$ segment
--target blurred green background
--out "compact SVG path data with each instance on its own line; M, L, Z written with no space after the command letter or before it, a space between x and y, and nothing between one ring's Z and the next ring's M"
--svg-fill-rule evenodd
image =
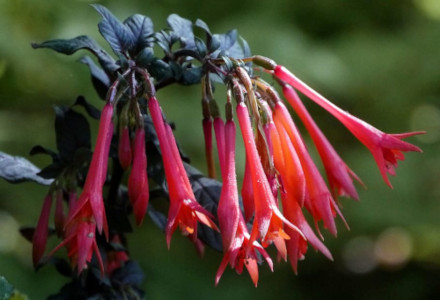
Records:
M265 298L302 299L332 298L375 299L432 299L440 296L440 126L440 2L436 0L323 0L295 1L165 0L99 1L122 20L134 13L146 14L154 20L156 29L164 28L167 15L175 13L194 21L199 17L208 23L212 31L222 33L234 27L249 42L253 53L268 56L285 65L316 89L340 106L386 132L394 133L426 129L427 135L408 139L425 150L423 154L409 153L396 171L399 176L391 178L395 190L389 189L382 180L369 152L339 124L314 104L308 106L319 124L350 167L362 178L368 189L359 188L361 202L342 199L343 212L351 228L347 231L340 221L338 239L325 234L326 243L336 260L332 263L310 249L305 261L299 262L299 275L295 276L288 263L275 263L275 272L271 273L265 263L260 269L259 288L254 288L247 274L239 276L228 268L218 286L214 288L214 277L222 256L208 248L203 259L198 258L191 244L178 234L174 234L171 250L167 252L164 234L148 220L128 238L132 257L140 262L146 274L144 285L148 299L261 299ZM75 62L83 53L68 57L45 50L31 50L30 42L88 34L105 45L96 28L101 17L88 5L92 1L0 0L0 150L29 158L28 152L35 143L55 149L53 105L71 104L80 93L99 108L103 104L92 89L87 68ZM31 299L41 299L59 289L67 281L50 266L36 273L31 267L31 247L18 233L18 227L36 223L46 188L29 183L14 186L0 180L0 273ZM196 167L204 171L199 87L174 86L159 93L168 119L176 122L178 139ZM48 158L37 156L30 159L41 168L50 162Z

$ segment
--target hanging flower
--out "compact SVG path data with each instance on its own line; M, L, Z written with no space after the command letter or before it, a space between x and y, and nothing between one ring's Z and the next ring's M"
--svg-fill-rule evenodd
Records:
M146 212L149 200L149 192L147 172L147 159L145 149L145 132L143 127L136 129L133 150L133 163L128 182L128 192L130 201L132 205L137 225L141 225Z
M159 140L168 188L170 202L170 206L166 228L166 238L168 247L170 246L171 236L178 225L184 235L189 235L194 242L197 241L197 222L201 222L207 226L217 230L217 227L212 220L212 215L202 207L196 200L177 148L171 128L164 121L159 104L155 98L151 97L148 101L148 105L156 132Z
M284 67L279 65L274 68L274 75L297 89L309 98L325 109L335 117L351 131L353 135L361 141L371 152L379 168L381 174L385 182L392 187L387 174L395 175L395 167L397 167L397 160L403 160L404 156L402 152L412 151L421 152L421 149L407 142L401 141L401 139L415 135L422 134L425 132L414 132L399 134L387 134L341 109L312 89Z

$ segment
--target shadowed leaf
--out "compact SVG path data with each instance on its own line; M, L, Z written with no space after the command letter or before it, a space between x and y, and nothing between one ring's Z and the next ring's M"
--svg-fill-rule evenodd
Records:
M11 183L18 183L28 181L33 181L43 185L50 185L52 182L52 180L47 180L37 174L41 170L25 158L16 156L12 156L3 152L0 152L0 177Z

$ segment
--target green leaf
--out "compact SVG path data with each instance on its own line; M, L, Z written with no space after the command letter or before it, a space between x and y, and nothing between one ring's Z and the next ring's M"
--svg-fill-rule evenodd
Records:
M192 28L192 22L188 20L183 18L176 14L171 14L167 19L167 23L178 36L181 43L182 48L196 50L196 44L195 46L194 36Z
M84 56L79 59L79 63L80 62L88 66L91 74L92 83L99 97L104 100L106 99L107 92L110 85L110 79L108 75L100 68L99 68L89 56Z
M147 48L142 49L138 55L136 57L136 62L137 66L144 67L142 68L147 68L155 58L153 48L145 47Z
M154 32L153 23L150 18L139 14L135 14L124 21L124 25L128 27L132 33L134 38L134 43L133 52L137 54L140 50L149 47L153 47L153 36Z
M70 39L57 39L46 41L40 44L36 43L31 43L31 45L34 49L43 48L47 48L66 55L71 55L77 51L83 49L87 50L94 54L98 59L102 67L109 73L113 72L119 68L116 64L112 57L104 50L92 39L87 36L83 35Z
M188 68L184 70L182 77L181 83L185 85L199 84L203 75L203 72L201 67L196 67L192 66L191 68Z
M195 43L196 45L197 51L200 57L205 57L207 53L207 47L203 40L199 39L201 38L196 37L195 39Z
M33 181L43 185L50 185L52 182L52 180L48 180L38 175L41 170L25 158L16 156L12 156L3 152L0 152L0 177L11 183L18 183L28 181Z
M133 34L131 30L130 30L111 13L108 9L101 5L97 4L92 4L93 7L100 13L103 18L101 22L99 22L98 27L101 34L106 40L116 54L125 52L131 49L131 48L135 43L135 39Z

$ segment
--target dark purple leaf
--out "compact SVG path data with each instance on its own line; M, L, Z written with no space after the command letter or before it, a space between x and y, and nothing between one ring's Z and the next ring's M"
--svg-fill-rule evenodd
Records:
M100 13L103 18L98 25L99 30L101 34L106 40L116 54L123 53L131 49L135 42L135 40L132 32L109 11L108 9L101 5L97 4L92 4L93 7Z

